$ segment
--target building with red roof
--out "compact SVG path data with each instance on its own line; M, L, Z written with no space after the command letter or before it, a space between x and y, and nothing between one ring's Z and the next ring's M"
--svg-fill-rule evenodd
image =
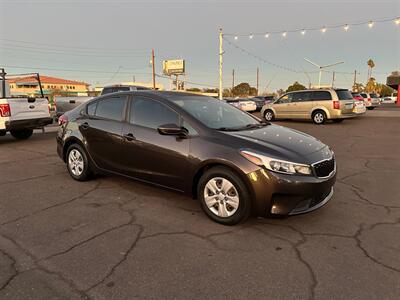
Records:
M88 83L60 78L47 76L40 76L41 85L44 95L54 96L55 95L86 95L89 90L89 85ZM11 95L16 96L36 96L40 95L40 90L39 83L36 76L29 76L25 77L20 77L8 80L9 84L10 90Z

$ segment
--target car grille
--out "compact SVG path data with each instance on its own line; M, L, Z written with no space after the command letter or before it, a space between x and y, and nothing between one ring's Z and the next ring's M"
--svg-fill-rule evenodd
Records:
M313 165L314 170L317 177L328 177L335 169L335 159L333 156L331 159L322 161L314 164Z

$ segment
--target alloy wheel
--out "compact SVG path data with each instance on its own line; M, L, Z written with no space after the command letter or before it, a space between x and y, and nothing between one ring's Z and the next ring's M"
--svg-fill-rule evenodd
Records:
M324 119L324 117L323 113L319 112L318 112L314 114L314 119L315 123L319 124L323 123Z
M68 165L71 171L75 176L79 176L83 173L84 169L84 162L82 154L76 149L72 149L69 153L68 158Z
M208 209L214 214L222 218L227 218L231 216L236 212L239 207L240 200L238 191L232 183L228 180L224 178L220 177L214 177L209 180L205 186L204 191L204 200Z
M265 114L265 118L267 121L271 121L273 118L273 113L271 111L267 111Z

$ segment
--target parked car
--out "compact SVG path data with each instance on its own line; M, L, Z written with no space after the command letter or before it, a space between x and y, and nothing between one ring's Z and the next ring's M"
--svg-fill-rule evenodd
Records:
M252 112L257 110L257 106L255 102L253 100L245 98L240 98L239 101L240 109L241 109L248 112Z
M257 107L257 111L260 111L265 104L271 103L274 99L274 97L272 96L256 96L252 98L250 98L250 99L255 102Z
M268 121L271 121L275 119L310 119L316 124L322 124L327 120L332 120L335 122L340 122L347 118L351 118L357 116L358 114L354 112L355 102L351 93L346 89L318 89L314 90L305 90L286 93L274 102L270 104L265 105L261 111L261 115Z
M364 93L360 93L361 96L363 97L365 105L368 110L372 110L380 105L380 103L379 99L375 93L371 93L371 94L362 92Z
M228 98L224 100L231 105L232 105L240 109L245 111L252 112L257 110L257 106L255 102L251 100L238 98L234 99L230 98Z
M5 86L5 88L1 88L0 92L0 136L4 136L8 131L14 137L18 139L28 139L32 134L34 129L42 128L47 125L52 123L52 119L50 116L49 103L47 98L42 97L38 98L32 97L10 97L8 86L0 80L0 86Z
M70 97L62 96L55 96L54 98L55 110L56 117L58 117L64 114L64 113L73 109L81 104L86 102L94 98L95 97L81 96L74 96Z
M352 95L354 99L360 101L364 101L364 98L357 92L351 92Z
M151 89L143 86L132 85L128 85L116 84L117 85L112 85L104 87L101 93L101 95L123 91L134 91L145 90L149 90Z
M245 220L252 213L262 216L275 215L292 215L312 211L324 205L331 199L336 176L336 163L334 155L328 146L313 137L295 130L262 122L258 118L237 109L225 102L209 97L185 93L150 91L140 91L106 95L92 100L60 117L61 124L57 136L57 152L66 165L69 173L74 180L87 181L93 173L118 174L188 194L198 199L206 215L213 220L223 224L232 225Z
M388 104L392 104L396 102L396 100L391 97L384 97L382 103Z

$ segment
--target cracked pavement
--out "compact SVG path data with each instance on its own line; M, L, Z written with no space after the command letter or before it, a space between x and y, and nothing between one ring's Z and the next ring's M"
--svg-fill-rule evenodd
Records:
M400 299L400 160L397 155L400 145L400 118L363 117L339 124L314 125L307 122L276 122L312 134L332 147L338 160L338 178L333 199L324 207L312 213L286 218L252 219L241 225L229 228L212 222L202 212L196 201L176 193L115 176L102 176L88 182L77 182L71 179L63 163L56 154L54 128L45 133L35 133L28 141L16 141L8 135L0 139L0 299L229 299Z

